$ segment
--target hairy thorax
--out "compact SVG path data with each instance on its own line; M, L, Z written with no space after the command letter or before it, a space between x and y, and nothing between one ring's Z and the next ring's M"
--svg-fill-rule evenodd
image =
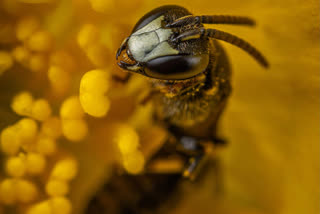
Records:
M211 43L211 60L206 70L202 73L190 79L174 81L151 79L152 86L158 93L154 96L153 100L155 108L156 117L161 121L165 121L169 126L173 126L185 132L185 131L189 133L194 132L198 133L208 131L205 129L214 129L215 124L217 121L221 110L224 107L226 98L229 96L231 89L229 75L225 74L231 72L225 54L219 45ZM207 133L203 133L205 136Z

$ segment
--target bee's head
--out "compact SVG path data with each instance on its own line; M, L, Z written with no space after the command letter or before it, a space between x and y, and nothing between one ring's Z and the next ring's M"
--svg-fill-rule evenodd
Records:
M173 39L175 35L173 29L165 27L167 16L164 14L175 14L171 11L186 9L176 6L165 6L156 9L143 16L134 28L130 36L125 39L118 50L116 58L120 67L126 70L144 75L151 78L165 80L180 80L189 79L199 74L205 70L209 62L209 58L208 54L196 54L183 52L176 47L180 44L173 45Z

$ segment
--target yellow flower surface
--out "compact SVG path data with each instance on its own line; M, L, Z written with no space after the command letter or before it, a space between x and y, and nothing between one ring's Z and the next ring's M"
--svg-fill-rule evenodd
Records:
M284 214L319 213L320 190L319 185L319 143L320 139L319 128L319 81L320 59L319 3L313 0L256 1L252 0L199 1L185 0L133 0L127 1L106 0L0 0L0 214L84 214L87 205L109 180L117 175L148 175L150 167L149 162L165 143L171 142L172 135L162 121L157 121L154 116L154 102L141 103L154 92L149 80L135 73L125 82L127 73L117 66L115 55L123 40L129 36L134 26L143 15L153 9L166 4L183 6L195 15L235 15L252 17L258 24L253 28L216 24L204 26L229 32L251 43L264 54L270 63L269 71L262 69L246 54L223 41L219 42L225 51L232 67L232 83L233 93L222 116L217 135L227 140L228 144L222 148L215 148L208 159L210 164L204 167L203 179L193 183L183 180L176 200L163 203L164 213L173 214ZM179 173L186 163L174 155L152 165L154 170ZM119 197L115 193L107 196L115 200ZM119 184L123 193L127 187ZM131 197L129 192L121 197ZM173 208L167 211L166 204Z

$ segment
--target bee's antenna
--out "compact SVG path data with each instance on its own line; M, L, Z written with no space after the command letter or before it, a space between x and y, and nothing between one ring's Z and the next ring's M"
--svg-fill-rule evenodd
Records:
M185 16L178 19L177 19L171 23L170 23L165 27L170 27L174 28L179 27L186 25L193 24L228 24L245 25L254 26L256 22L252 19L248 17L240 16L220 15L208 15L196 16L188 15L190 16Z
M263 66L267 68L269 67L269 64L265 57L253 46L244 40L236 36L226 32L214 29L204 29L204 31L202 35L205 37L216 38L214 39L222 40L229 43L234 45L240 48L245 51L253 57Z
M236 36L226 32L215 29L211 29L199 28L198 29L190 30L191 31L186 31L182 33L173 39L174 42L179 41L184 41L192 39L205 38L212 38L225 41L238 47L245 51L257 60L261 65L265 67L269 67L269 64L263 55L254 47L250 44L244 40Z

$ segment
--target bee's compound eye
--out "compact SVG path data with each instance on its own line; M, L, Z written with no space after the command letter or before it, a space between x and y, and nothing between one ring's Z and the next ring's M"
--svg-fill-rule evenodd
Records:
M202 55L176 55L159 57L155 59L148 61L145 66L145 74L150 77L158 79L171 80L181 80L190 78L204 71L209 63L209 57L206 53Z

